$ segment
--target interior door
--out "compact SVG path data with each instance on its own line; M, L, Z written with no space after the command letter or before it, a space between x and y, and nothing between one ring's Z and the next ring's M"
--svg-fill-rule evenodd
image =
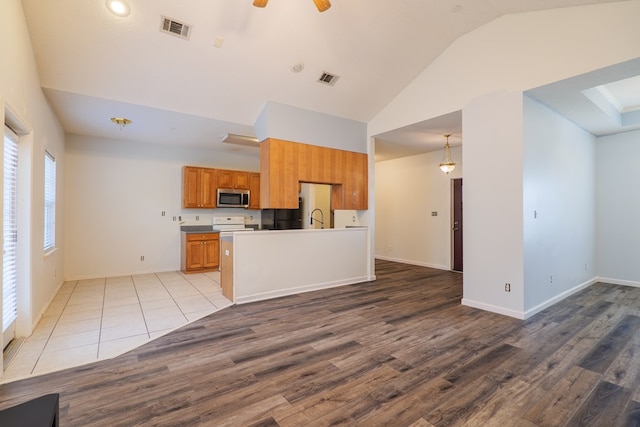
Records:
M452 270L462 272L463 270L463 182L462 178L452 180L452 193L453 206L452 229L452 241L453 263Z

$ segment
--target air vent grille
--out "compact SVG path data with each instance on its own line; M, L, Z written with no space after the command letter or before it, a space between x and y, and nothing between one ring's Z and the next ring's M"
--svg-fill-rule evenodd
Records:
M334 86L337 81L340 77L326 72L323 72L321 76L319 77L318 82L322 83L327 85Z
M191 26L189 25L168 17L162 16L162 20L161 31L185 39L189 40L191 30Z

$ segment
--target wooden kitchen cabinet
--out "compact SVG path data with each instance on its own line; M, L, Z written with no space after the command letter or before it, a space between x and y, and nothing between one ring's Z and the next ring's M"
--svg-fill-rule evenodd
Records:
M183 167L183 208L216 208L217 180L217 173L216 169L188 166Z
M345 209L364 210L368 209L368 159L367 154L316 146L271 138L267 138L260 143L261 201L261 208L297 208L300 182L332 185L332 209Z
M249 173L249 182L250 200L249 209L254 210L260 210L260 173Z
M220 267L220 285L224 296L231 301L234 301L233 282L233 242L228 239L221 239L221 258Z
M226 170L218 169L218 188L235 189L249 189L249 172L242 171Z
M363 210L367 209L368 189L368 160L366 155L350 152L346 152L345 159L345 178L343 181L343 209Z
M220 254L220 244L219 233L212 233L205 232L201 233L183 233L181 249L182 248L181 270L186 273L192 273L216 270L219 266Z

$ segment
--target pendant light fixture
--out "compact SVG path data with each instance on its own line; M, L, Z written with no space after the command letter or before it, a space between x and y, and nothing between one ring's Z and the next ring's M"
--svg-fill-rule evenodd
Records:
M120 128L121 131L125 126L126 126L132 123L133 122L129 119L121 117L112 117L110 120Z
M456 166L456 163L452 161L451 157L450 148L448 140L451 135L446 133L446 143L444 149L443 161L439 165L440 169L445 173L448 174L454 170Z
M329 0L313 0L313 1L317 8L319 12L323 12L327 10L331 7L331 4ZM254 0L253 3L254 6L263 8L267 5L268 1L269 0Z

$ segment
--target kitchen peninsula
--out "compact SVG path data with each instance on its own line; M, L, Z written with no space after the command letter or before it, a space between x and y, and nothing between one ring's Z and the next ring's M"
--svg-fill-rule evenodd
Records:
M221 285L226 296L238 304L267 299L325 288L369 281L368 271L369 257L368 231L366 227L359 228L286 230L275 231L260 231L237 233L222 238L221 269Z

